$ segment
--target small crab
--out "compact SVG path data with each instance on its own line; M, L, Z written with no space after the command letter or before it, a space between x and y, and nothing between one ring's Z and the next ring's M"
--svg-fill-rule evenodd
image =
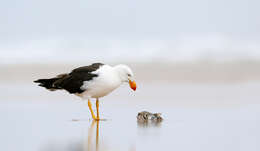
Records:
M139 112L137 116L137 121L143 123L147 122L151 121L149 122L154 122L158 123L162 121L164 119L161 117L161 113L152 113L145 111L141 111L143 112Z

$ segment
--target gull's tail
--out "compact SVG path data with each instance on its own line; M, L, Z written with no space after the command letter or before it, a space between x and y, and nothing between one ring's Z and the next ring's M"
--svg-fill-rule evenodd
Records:
M61 89L63 88L59 87L59 82L69 74L62 74L60 75L56 76L58 77L47 79L39 79L34 81L35 83L39 83L39 86L44 87L49 90L52 91L59 90L57 89Z

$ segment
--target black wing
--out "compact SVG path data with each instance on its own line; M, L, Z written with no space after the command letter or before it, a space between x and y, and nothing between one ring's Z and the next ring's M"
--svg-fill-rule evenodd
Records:
M82 90L81 87L83 85L84 81L89 81L98 76L99 75L92 73L95 71L100 68L103 64L101 63L94 63L94 64L87 66L77 68L73 70L72 71L71 73L67 74L63 74L59 75L54 78L46 79L39 79L33 82L38 83L40 84L38 85L44 87L47 89L52 91L61 89L65 89L66 90L70 93L81 93L85 91L86 90Z
M54 85L59 88L65 89L66 90L70 93L81 93L85 91L86 90L82 90L81 87L82 86L84 81L89 81L93 79L93 78L98 76L97 74L91 73L93 72L100 68L103 64L101 63L94 63L94 64L87 66L80 67L73 70L73 71L63 78L55 82Z
M85 66L74 69L71 73L72 75L72 73L85 72L92 72L97 70L97 68L98 70L100 66L105 65L101 63L94 63L88 66Z

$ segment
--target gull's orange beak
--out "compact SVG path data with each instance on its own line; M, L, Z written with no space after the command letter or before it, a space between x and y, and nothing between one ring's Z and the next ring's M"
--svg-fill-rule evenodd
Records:
M131 88L135 91L136 89L136 85L135 81L133 81L129 80L129 84Z

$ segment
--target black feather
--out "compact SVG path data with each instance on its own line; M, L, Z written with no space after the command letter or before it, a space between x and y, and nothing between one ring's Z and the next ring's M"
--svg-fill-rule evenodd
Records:
M72 71L71 73L67 74L62 74L57 76L57 77L49 79L40 79L33 82L40 83L39 86L45 87L46 88L51 91L61 89L67 90L70 93L81 93L85 91L86 90L82 90L81 87L82 86L84 81L89 81L98 76L97 74L92 73L92 72L97 70L100 66L104 65L101 63L94 63L94 64L87 66L77 68L73 70Z

